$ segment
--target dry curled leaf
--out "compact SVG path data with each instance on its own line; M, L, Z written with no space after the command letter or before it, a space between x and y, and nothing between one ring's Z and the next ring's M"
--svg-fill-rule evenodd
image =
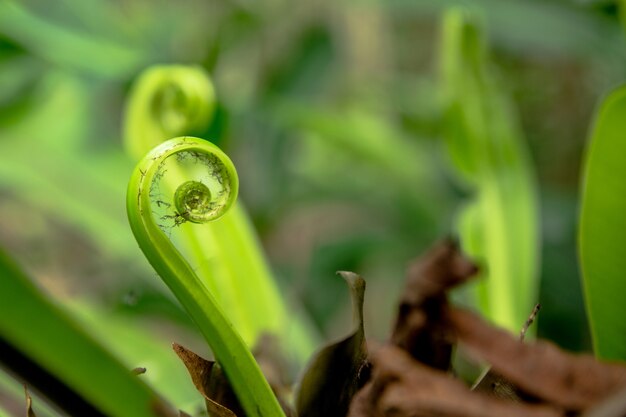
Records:
M462 382L441 371L429 367L413 359L407 352L392 345L387 345L376 351L371 358L373 369L372 379L365 388L358 393L351 406L349 417L442 417L557 417L563 415L549 406L510 402L490 396L473 392Z
M438 244L409 267L406 286L402 296L395 326L391 338L391 342L410 353L413 357L423 363L438 369L445 370L449 368L454 337L445 321L445 311L448 305L446 290L465 282L477 273L478 269L470 260L463 256L455 242L449 239Z
M215 362L206 360L188 349L178 344L174 343L173 348L186 367L197 390L202 394L205 399L207 410L210 415L218 417L227 417L244 416L243 411L223 372Z
M497 397L514 401L522 401L527 395L520 391L516 386L494 370L489 368L479 379L472 389L478 392L482 392ZM524 341L527 332L529 328L534 321L541 307L540 304L536 304L528 318L522 327L519 337L520 342Z
M548 341L537 341L531 344L522 343L508 332L491 326L473 313L458 309L450 309L448 316L451 325L457 334L459 340L471 354L490 363L493 369L522 390L540 399L563 408L569 411L584 410L600 402L626 385L626 367L620 364L600 363L589 355L575 355L563 351Z
M615 392L600 403L595 405L585 412L584 417L622 417L626 416L626 387L624 387Z
M33 409L32 408L32 399L30 395L26 386L24 386L26 405L26 417L36 417L36 415Z
M520 392L518 388L504 377L490 368L480 377L480 379L471 390L500 398L518 402L523 401L524 394Z
M354 321L354 330L348 337L321 350L312 360L302 378L296 399L296 408L298 417L345 417L353 396L363 385L368 376L367 351L365 340L363 324L363 305L365 286L365 281L359 276L350 272L339 272L349 285L351 291Z
M220 417L245 416L244 412L227 378L218 363L206 360L188 349L174 342L173 349L186 366L194 384L198 391L204 396L207 410L211 415ZM268 334L262 334L253 352L255 357L262 371L283 409L287 417L293 417L293 410L286 399L290 394L286 368L276 338Z
M452 307L448 303L445 291L465 281L476 272L476 267L461 255L453 242L444 242L433 249L411 267L391 343L371 353L372 374L370 382L354 396L348 417L414 417L445 416L450 417L543 416L626 417L626 365L615 363L601 363L589 355L575 355L563 351L551 343L542 341L525 344L522 337L537 313L539 306L533 311L518 338L487 323L471 312ZM451 349L456 342L473 357L490 364L491 368L475 392L446 372Z

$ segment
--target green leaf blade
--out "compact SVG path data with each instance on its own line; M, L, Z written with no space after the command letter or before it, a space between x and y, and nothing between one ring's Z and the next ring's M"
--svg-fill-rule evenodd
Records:
M579 235L579 246L583 280L583 287L595 352L598 357L609 360L626 360L626 304L623 299L626 292L626 137L626 87L622 86L606 98L598 112L591 136L584 174Z
M115 417L157 417L155 408L160 402L159 396L99 345L75 322L63 311L45 297L4 253L0 252L0 334L2 338L60 380L90 403L106 414Z

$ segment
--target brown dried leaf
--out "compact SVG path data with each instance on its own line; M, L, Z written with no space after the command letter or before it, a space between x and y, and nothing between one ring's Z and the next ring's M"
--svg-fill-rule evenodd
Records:
M170 405L156 398L151 404L151 409L156 416L163 417L187 417L186 413L182 411L173 409Z
M193 352L178 344L174 344L173 348L188 370L195 386L205 399L207 409L211 415L220 416L246 416L227 378L218 363L206 360ZM262 371L283 409L287 417L292 417L294 412L287 400L290 394L290 389L287 380L286 365L280 352L277 339L271 335L263 334L253 352L256 359Z
M478 392L482 392L497 397L514 401L522 401L523 397L527 397L524 393L520 392L516 386L492 369L490 367L479 380L472 389ZM520 342L524 341L527 331L536 318L541 307L540 304L536 304L528 318L522 327L519 337Z
M210 416L219 417L236 417L236 414L227 408L214 401L209 398L205 397L207 411ZM240 414L240 416L245 416L245 414Z
M616 364L597 362L591 355L575 355L563 351L550 342L544 341L537 341L531 344L524 344L507 332L491 326L471 312L451 308L448 315L449 321L454 328L459 340L470 353L480 359L487 361L495 371L524 391L536 397L571 411L584 410L598 403L626 385L626 367Z
M523 394L518 391L517 387L501 375L490 368L481 378L477 384L471 389L476 392L479 392L499 398L518 402L522 401Z
M454 337L445 321L445 311L448 304L446 291L468 280L478 272L478 268L470 260L463 256L455 242L451 240L446 240L435 246L428 252L409 267L407 282L401 301L397 319L391 338L391 342L407 351L415 358L423 363L438 369L445 370L449 368Z
M36 417L36 415L32 408L32 399L30 395L26 386L24 386L25 395L26 403L26 417Z
M176 410L172 408L168 405L160 401L152 404L152 410L156 416L163 417L193 417L181 410Z
M357 394L350 408L349 417L473 417L556 417L564 415L557 410L545 405L534 405L507 401L471 391L464 384L445 373L428 367L414 360L404 351L392 345L387 345L374 353L371 358L373 367L372 380Z
M622 417L626 416L626 387L614 393L601 402L592 407L587 412L583 413L583 417Z
M362 312L365 287L365 281L359 276L350 272L339 272L349 285L351 292L355 329L348 337L339 342L327 346L318 353L309 364L301 380L296 399L296 409L298 417L345 417L353 396L363 385L367 376L367 350L364 333Z
M245 415L225 375L215 362L206 360L193 352L174 342L173 349L186 366L194 384L197 389L204 397L209 414L219 417L233 417Z

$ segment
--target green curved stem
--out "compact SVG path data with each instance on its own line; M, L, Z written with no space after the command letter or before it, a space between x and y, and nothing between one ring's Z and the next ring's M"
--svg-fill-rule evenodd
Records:
M253 347L262 333L271 333L279 336L299 364L304 364L317 344L315 336L304 317L290 317L288 311L244 206L238 203L217 222L213 222L201 227L182 227L175 237L176 245L186 258L203 284L209 289L221 307L229 313L229 318L248 345ZM125 146L128 152L138 160L153 148L169 138L190 134L201 129L209 123L215 106L214 92L210 78L206 72L199 67L175 65L161 65L151 67L140 75L129 98L125 115ZM185 181L184 177L170 170L164 181L164 188L173 189Z
M188 137L170 139L157 147L139 162L131 178L127 195L127 208L130 225L141 249L152 265L190 315L211 347L216 358L223 367L237 396L249 417L262 416L283 416L283 412L248 348L210 292L158 224L153 215L153 181L162 175L162 165L166 159L184 151L215 157L223 164L228 177L222 180L231 180L231 195L225 204L224 211L233 204L237 191L236 171L229 158L218 148L210 143L200 139Z

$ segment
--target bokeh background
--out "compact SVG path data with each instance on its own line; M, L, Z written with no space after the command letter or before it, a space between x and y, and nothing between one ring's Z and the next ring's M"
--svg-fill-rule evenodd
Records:
M133 82L143 70L155 64L197 64L208 70L216 88L219 107L207 131L197 133L225 148L237 166L241 182L240 198L248 209L282 291L291 304L305 307L319 333L329 339L344 333L350 322L350 307L344 283L334 273L338 270L353 270L367 278L366 318L368 335L378 339L386 338L408 261L454 230L454 217L469 195L455 180L442 143L443 121L439 88L440 27L443 10L460 2L444 0L232 1L99 0L1 1L0 6L0 243L60 302L90 320L128 321L166 341L178 339L196 347L201 344L188 320L147 266L127 225L124 203L126 185L135 162L122 151L122 130L125 102ZM614 1L552 0L477 0L462 2L484 16L491 54L504 93L514 101L533 162L541 203L541 269L539 334L571 350L590 350L576 251L576 238L581 161L595 105L605 93L625 79L626 50L617 5ZM111 328L110 339L134 337Z

